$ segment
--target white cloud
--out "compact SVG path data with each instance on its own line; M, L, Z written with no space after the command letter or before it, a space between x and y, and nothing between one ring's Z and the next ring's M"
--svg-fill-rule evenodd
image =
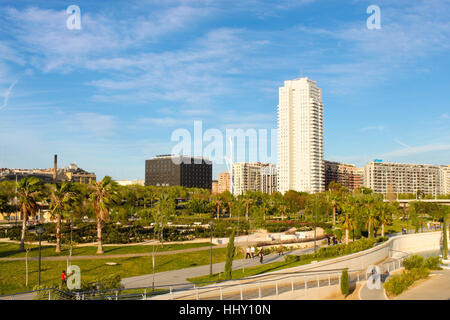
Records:
M3 95L3 103L0 107L0 110L4 108L6 108L7 104L8 104L8 100L13 88L17 84L18 80L16 80L7 88Z
M116 130L116 122L113 116L94 113L87 112L81 113L76 113L68 114L64 115L64 122L66 129L75 132L83 134L92 135L98 137L102 137L109 136L114 134Z

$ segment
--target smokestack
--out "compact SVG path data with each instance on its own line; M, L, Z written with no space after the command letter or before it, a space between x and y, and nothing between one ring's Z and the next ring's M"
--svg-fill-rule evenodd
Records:
M54 163L53 178L53 182L56 182L57 170L57 156L55 153L54 158Z

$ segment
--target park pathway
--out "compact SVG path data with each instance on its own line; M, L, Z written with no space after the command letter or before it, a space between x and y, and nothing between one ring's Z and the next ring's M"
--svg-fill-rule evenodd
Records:
M189 283L187 279L207 275L210 273L210 264L196 267L175 270L157 273L138 276L123 279L122 283L126 288L147 287L152 287L154 278L154 286L172 286L177 285L176 289L186 288L190 288L194 285ZM288 251L283 255L276 254L270 254L264 257L263 264L284 261L284 256L287 254L291 254L298 255L310 253L314 251L312 247L307 249L299 249ZM259 257L255 257L254 259L241 259L233 261L233 270L251 267L261 265L259 261ZM213 273L224 272L225 261L220 263L213 263Z

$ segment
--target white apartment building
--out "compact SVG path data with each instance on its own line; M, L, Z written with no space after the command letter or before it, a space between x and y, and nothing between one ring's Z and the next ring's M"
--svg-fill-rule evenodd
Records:
M271 194L277 190L277 169L275 165L256 162L257 163L237 163L233 164L233 177L234 195L239 195L244 194L248 191L260 191Z
M317 87L316 82L307 78L301 78L297 79L285 81L283 87L279 88L278 123L278 190L283 193L289 190L294 190L302 192L322 192L325 188L324 182L325 174L323 156L323 110L321 89Z
M260 170L261 180L260 178L261 183L260 190L264 193L271 194L277 191L277 187L278 179L277 169L276 165L272 164L265 164L267 165L262 165Z
M415 193L420 190L426 194L437 195L443 193L441 180L441 176L443 175L441 167L436 165L388 163L374 161L367 164L364 168L365 172L364 183L365 187L371 188L376 193L386 194L389 186L390 190L396 193Z
M450 194L450 165L448 166L441 166L440 174L441 190L441 194Z

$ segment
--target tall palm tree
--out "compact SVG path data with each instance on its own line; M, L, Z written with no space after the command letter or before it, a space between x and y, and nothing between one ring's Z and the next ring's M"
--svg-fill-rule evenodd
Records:
M221 196L217 196L214 202L216 207L216 218L219 219L220 217L220 209L223 203L223 200L219 197Z
M120 201L119 200L117 189L117 182L113 181L111 177L105 176L102 180L96 183L94 181L91 185L91 189L90 198L92 202L93 208L96 214L97 224L97 235L98 245L97 254L103 254L102 241L102 228L105 222L109 221L110 215L110 211L113 206Z
M52 189L50 193L50 211L52 216L56 216L57 223L56 224L56 247L55 252L61 252L61 220L62 216L75 199L75 192L72 191L72 187L71 183L67 182L61 183L56 183Z
M392 222L392 216L395 210L393 205L383 202L379 202L376 207L378 215L377 214L377 219L381 225L381 236L384 237L385 235L385 226L390 223Z
M249 215L249 209L251 204L253 204L254 200L251 198L246 198L242 200L245 205L245 216L247 221L248 221Z
M333 226L337 225L336 224L336 213L339 208L340 203L340 199L338 195L334 193L331 193L327 195L328 204L329 206L333 211Z
M39 206L38 202L42 195L43 185L41 180L35 177L29 177L21 180L17 182L17 195L20 205L20 209L22 217L22 227L20 249L22 252L24 249L25 238L26 228L26 224L30 216L34 216L38 210Z
M175 201L170 195L166 193L162 193L158 199L155 209L154 213L155 227L155 233L159 233L160 240L161 244L161 247L163 247L163 234L164 228L167 223L170 216L175 213Z
M350 196L346 198L346 200L342 205L342 211L343 213L340 218L342 224L345 230L345 243L348 244L349 242L349 232L352 227L352 220L355 220L356 216L357 208L357 202L355 198Z

